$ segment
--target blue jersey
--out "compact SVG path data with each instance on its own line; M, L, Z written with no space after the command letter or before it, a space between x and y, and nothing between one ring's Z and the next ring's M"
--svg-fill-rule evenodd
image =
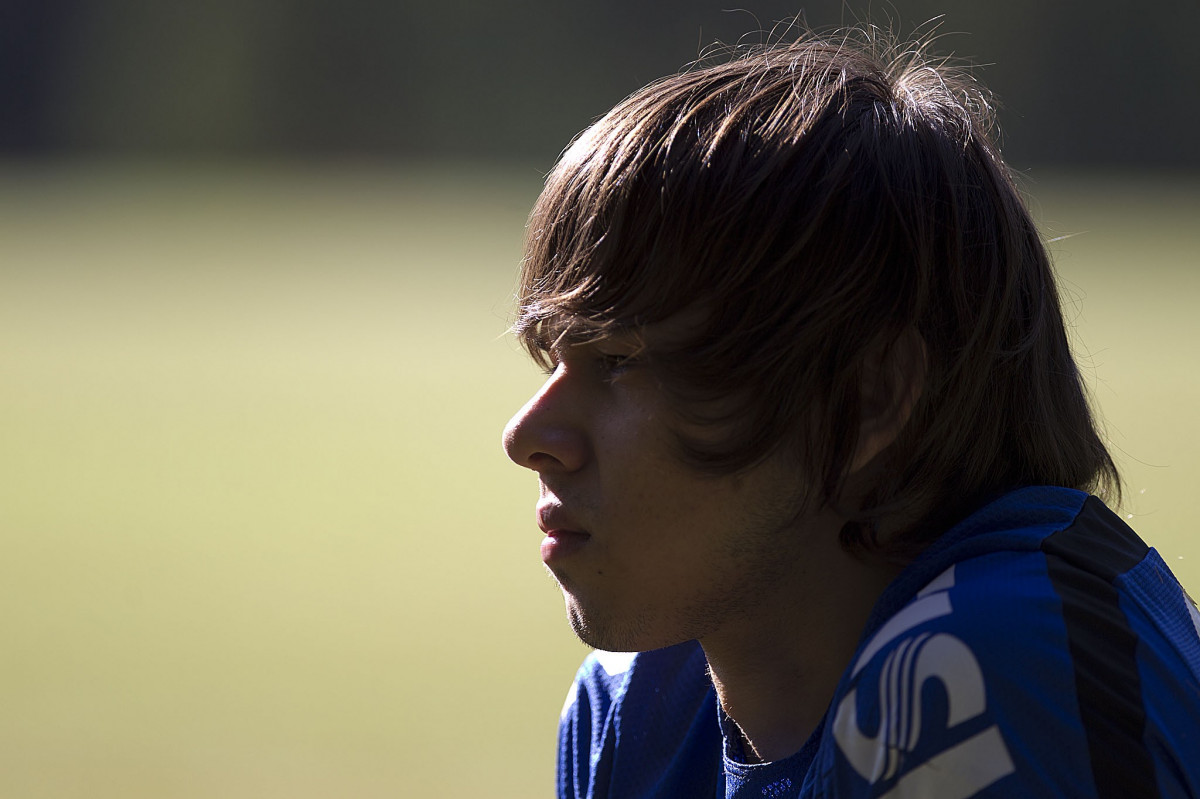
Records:
M558 795L565 798L716 797L870 797L944 799L975 797L1073 797L1107 799L1160 796L1200 798L1200 615L1159 556L1096 498L1062 488L1032 487L1009 493L964 520L929 547L882 593L820 725L798 753L773 763L747 764L715 697L702 650L694 642L640 654L594 652L581 667L563 710L559 740Z

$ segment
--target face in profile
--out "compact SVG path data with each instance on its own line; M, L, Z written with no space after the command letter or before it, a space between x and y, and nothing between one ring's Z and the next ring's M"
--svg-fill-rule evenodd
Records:
M550 353L551 369L543 387L509 422L504 432L504 446L511 460L537 473L541 490L535 516L543 533L542 558L562 589L571 626L586 644L611 651L644 651L704 637L755 611L786 580L803 579L804 522L798 515L799 495L793 472L779 455L732 475L716 476L699 472L679 459L673 444L678 421L658 381L634 342L611 339L563 347ZM670 320L645 331L647 347L675 333Z

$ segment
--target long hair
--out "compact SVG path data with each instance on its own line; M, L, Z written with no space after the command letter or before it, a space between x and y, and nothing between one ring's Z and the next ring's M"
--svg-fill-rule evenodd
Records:
M1053 273L1046 250L994 141L991 97L966 74L929 57L923 45L904 47L868 29L748 49L721 63L698 66L651 84L623 102L575 139L551 173L529 220L515 329L532 356L541 359L566 328L598 338L640 328L698 308L702 319L686 343L644 355L683 418L706 425L720 435L677 436L680 457L700 470L729 474L749 467L782 448L791 453L812 502L837 503L858 443L864 363L870 353L915 330L925 348L922 393L899 437L882 455L872 488L842 537L845 544L912 554L984 498L1009 488L1036 483L1119 492L1118 472L1096 428L1068 342ZM907 520L884 540L876 540L877 523L884 517Z

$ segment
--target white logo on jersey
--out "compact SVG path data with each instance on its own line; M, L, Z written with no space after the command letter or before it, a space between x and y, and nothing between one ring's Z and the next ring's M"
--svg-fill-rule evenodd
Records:
M850 765L871 784L894 777L902 766L904 755L915 750L922 732L921 692L928 678L941 681L948 697L948 729L982 714L986 708L986 692L982 673L972 651L957 637L944 633L923 633L904 639L886 656L879 675L878 693L881 716L878 730L872 737L863 734L857 723L857 688L849 692L838 705L833 725L834 737ZM1015 769L997 725L949 748L904 774L884 797L924 797L928 799L965 799ZM917 598L883 626L863 651L852 672L855 676L879 650L918 624L953 612L947 590L954 585L954 567L949 568L918 594Z

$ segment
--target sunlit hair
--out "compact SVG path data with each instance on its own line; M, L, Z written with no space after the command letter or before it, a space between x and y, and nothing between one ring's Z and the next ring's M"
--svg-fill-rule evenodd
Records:
M530 217L515 330L534 358L545 361L559 336L599 338L633 332L688 310L700 320L685 343L642 354L690 430L702 425L706 435L679 435L679 456L701 471L735 473L782 449L796 458L798 480L815 503L838 503L858 440L865 360L915 330L924 342L927 371L919 400L899 439L882 456L872 490L842 539L849 546L879 547L901 557L919 550L971 507L1007 488L1037 483L1118 492L1118 471L1099 437L1068 342L1049 258L993 139L990 96L967 75L929 56L924 45L902 46L871 28L735 51L724 63L702 64L649 85L624 101L577 138L554 168ZM877 540L878 521L903 519L896 534Z

